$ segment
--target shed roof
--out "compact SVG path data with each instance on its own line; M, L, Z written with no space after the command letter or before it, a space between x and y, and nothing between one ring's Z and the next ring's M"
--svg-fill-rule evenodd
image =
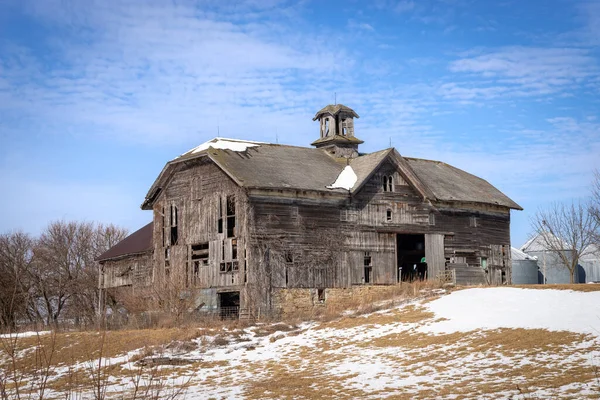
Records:
M128 236L109 249L97 258L97 261L105 261L111 259L119 258L124 256L143 253L151 251L153 247L152 239L153 233L153 222L151 222Z

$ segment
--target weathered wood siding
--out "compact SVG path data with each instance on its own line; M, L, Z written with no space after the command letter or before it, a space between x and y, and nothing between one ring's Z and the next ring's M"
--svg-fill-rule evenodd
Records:
M107 260L100 263L101 272L99 289L105 289L126 286L131 286L144 287L148 285L152 282L153 273L153 267L152 252L134 255L114 260Z
M245 234L246 223L245 218L246 203L245 192L220 169L210 162L195 161L178 170L169 181L154 206L154 243L156 268L160 279L169 279L184 288L214 288L235 290L241 290L245 280L246 265L244 256L246 243ZM235 208L234 214L228 215L227 203L229 199L233 199ZM235 215L235 228L231 228L228 216ZM204 258L199 259L197 254L205 254ZM176 231L176 238L173 234L173 227ZM199 247L203 250L193 250Z

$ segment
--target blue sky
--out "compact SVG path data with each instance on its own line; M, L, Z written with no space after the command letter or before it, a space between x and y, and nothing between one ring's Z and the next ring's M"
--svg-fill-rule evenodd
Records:
M441 160L485 178L526 209L512 214L512 245L521 246L531 231L528 218L541 206L587 197L593 169L600 167L600 1L484 1L454 0L420 1L303 1L253 0L245 2L203 1L139 1L0 0L0 185L0 232L19 229L35 234L56 218L117 223L134 231L152 218L138 207L166 161L216 136L265 141L307 146L318 136L318 124L311 119L315 112L335 99L355 109L361 117L356 123L356 135L365 141L360 151L370 152L389 147L390 140L402 155Z

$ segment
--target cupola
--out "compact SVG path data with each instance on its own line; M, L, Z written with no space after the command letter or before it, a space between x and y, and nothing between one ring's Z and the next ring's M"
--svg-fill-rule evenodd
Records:
M354 118L359 118L358 114L350 108L340 103L335 105L329 105L317 112L312 121L319 120L320 124L320 138L311 144L315 147L326 151L334 157L338 157L353 158L358 156L358 145L363 143L363 141L354 136Z

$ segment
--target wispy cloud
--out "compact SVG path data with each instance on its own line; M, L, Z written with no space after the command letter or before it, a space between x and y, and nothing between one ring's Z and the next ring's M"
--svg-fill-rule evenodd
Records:
M441 89L442 96L462 99L493 98L506 95L527 96L533 96L559 94L581 87L587 82L597 77L600 70L597 60L592 54L590 50L578 48L546 48L518 46L485 52L479 55L466 57L454 61L448 66L451 72L457 73L462 82L455 82L443 85Z

